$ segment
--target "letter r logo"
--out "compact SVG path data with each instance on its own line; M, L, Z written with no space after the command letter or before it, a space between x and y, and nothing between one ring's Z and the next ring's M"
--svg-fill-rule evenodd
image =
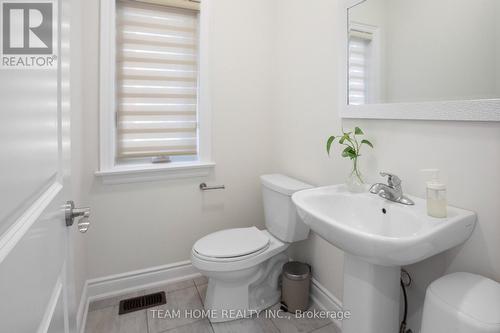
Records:
M3 3L2 12L3 54L53 54L53 3L15 3L9 2Z

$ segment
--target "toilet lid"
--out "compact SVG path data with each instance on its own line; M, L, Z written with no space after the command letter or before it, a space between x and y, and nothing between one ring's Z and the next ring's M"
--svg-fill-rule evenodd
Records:
M429 286L430 291L447 304L461 313L473 318L477 321L491 325L500 325L500 284L490 279L475 274L459 272L450 274L435 281Z
M264 233L255 227L251 227L249 228L245 228L227 229L210 234L202 238L195 243L193 247L194 251L206 257L221 258L230 258L244 256L261 250L269 244L269 237Z

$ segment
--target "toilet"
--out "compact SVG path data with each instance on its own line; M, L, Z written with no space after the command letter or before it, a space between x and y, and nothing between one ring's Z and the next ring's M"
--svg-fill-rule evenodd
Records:
M193 266L209 279L204 305L206 311L212 322L222 322L251 316L277 303L281 297L278 282L282 267L289 260L285 252L291 243L303 240L308 237L309 229L299 218L294 205L291 200L291 195L298 191L310 188L313 186L279 174L261 175L264 206L266 230L260 230L256 227L229 229L219 231L208 235L198 240L192 248L191 259Z
M427 289L424 305L421 333L500 333L500 284L494 281L481 276L469 273L454 273L443 277L431 283Z

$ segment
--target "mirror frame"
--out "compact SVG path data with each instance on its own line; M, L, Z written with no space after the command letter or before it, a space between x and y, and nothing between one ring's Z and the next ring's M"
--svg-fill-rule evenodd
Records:
M371 119L396 119L419 120L438 120L461 121L500 121L500 99L458 100L409 103L388 103L356 105L348 105L348 74L347 70L348 52L348 13L350 8L370 0L339 0L338 28L339 66L339 102L340 118Z

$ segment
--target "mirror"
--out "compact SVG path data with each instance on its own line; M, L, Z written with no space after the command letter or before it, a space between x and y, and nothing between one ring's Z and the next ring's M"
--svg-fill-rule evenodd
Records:
M348 79L347 92L349 105L396 103L413 103L447 101L495 99L500 98L500 0L366 0L348 9L348 61L347 69Z

